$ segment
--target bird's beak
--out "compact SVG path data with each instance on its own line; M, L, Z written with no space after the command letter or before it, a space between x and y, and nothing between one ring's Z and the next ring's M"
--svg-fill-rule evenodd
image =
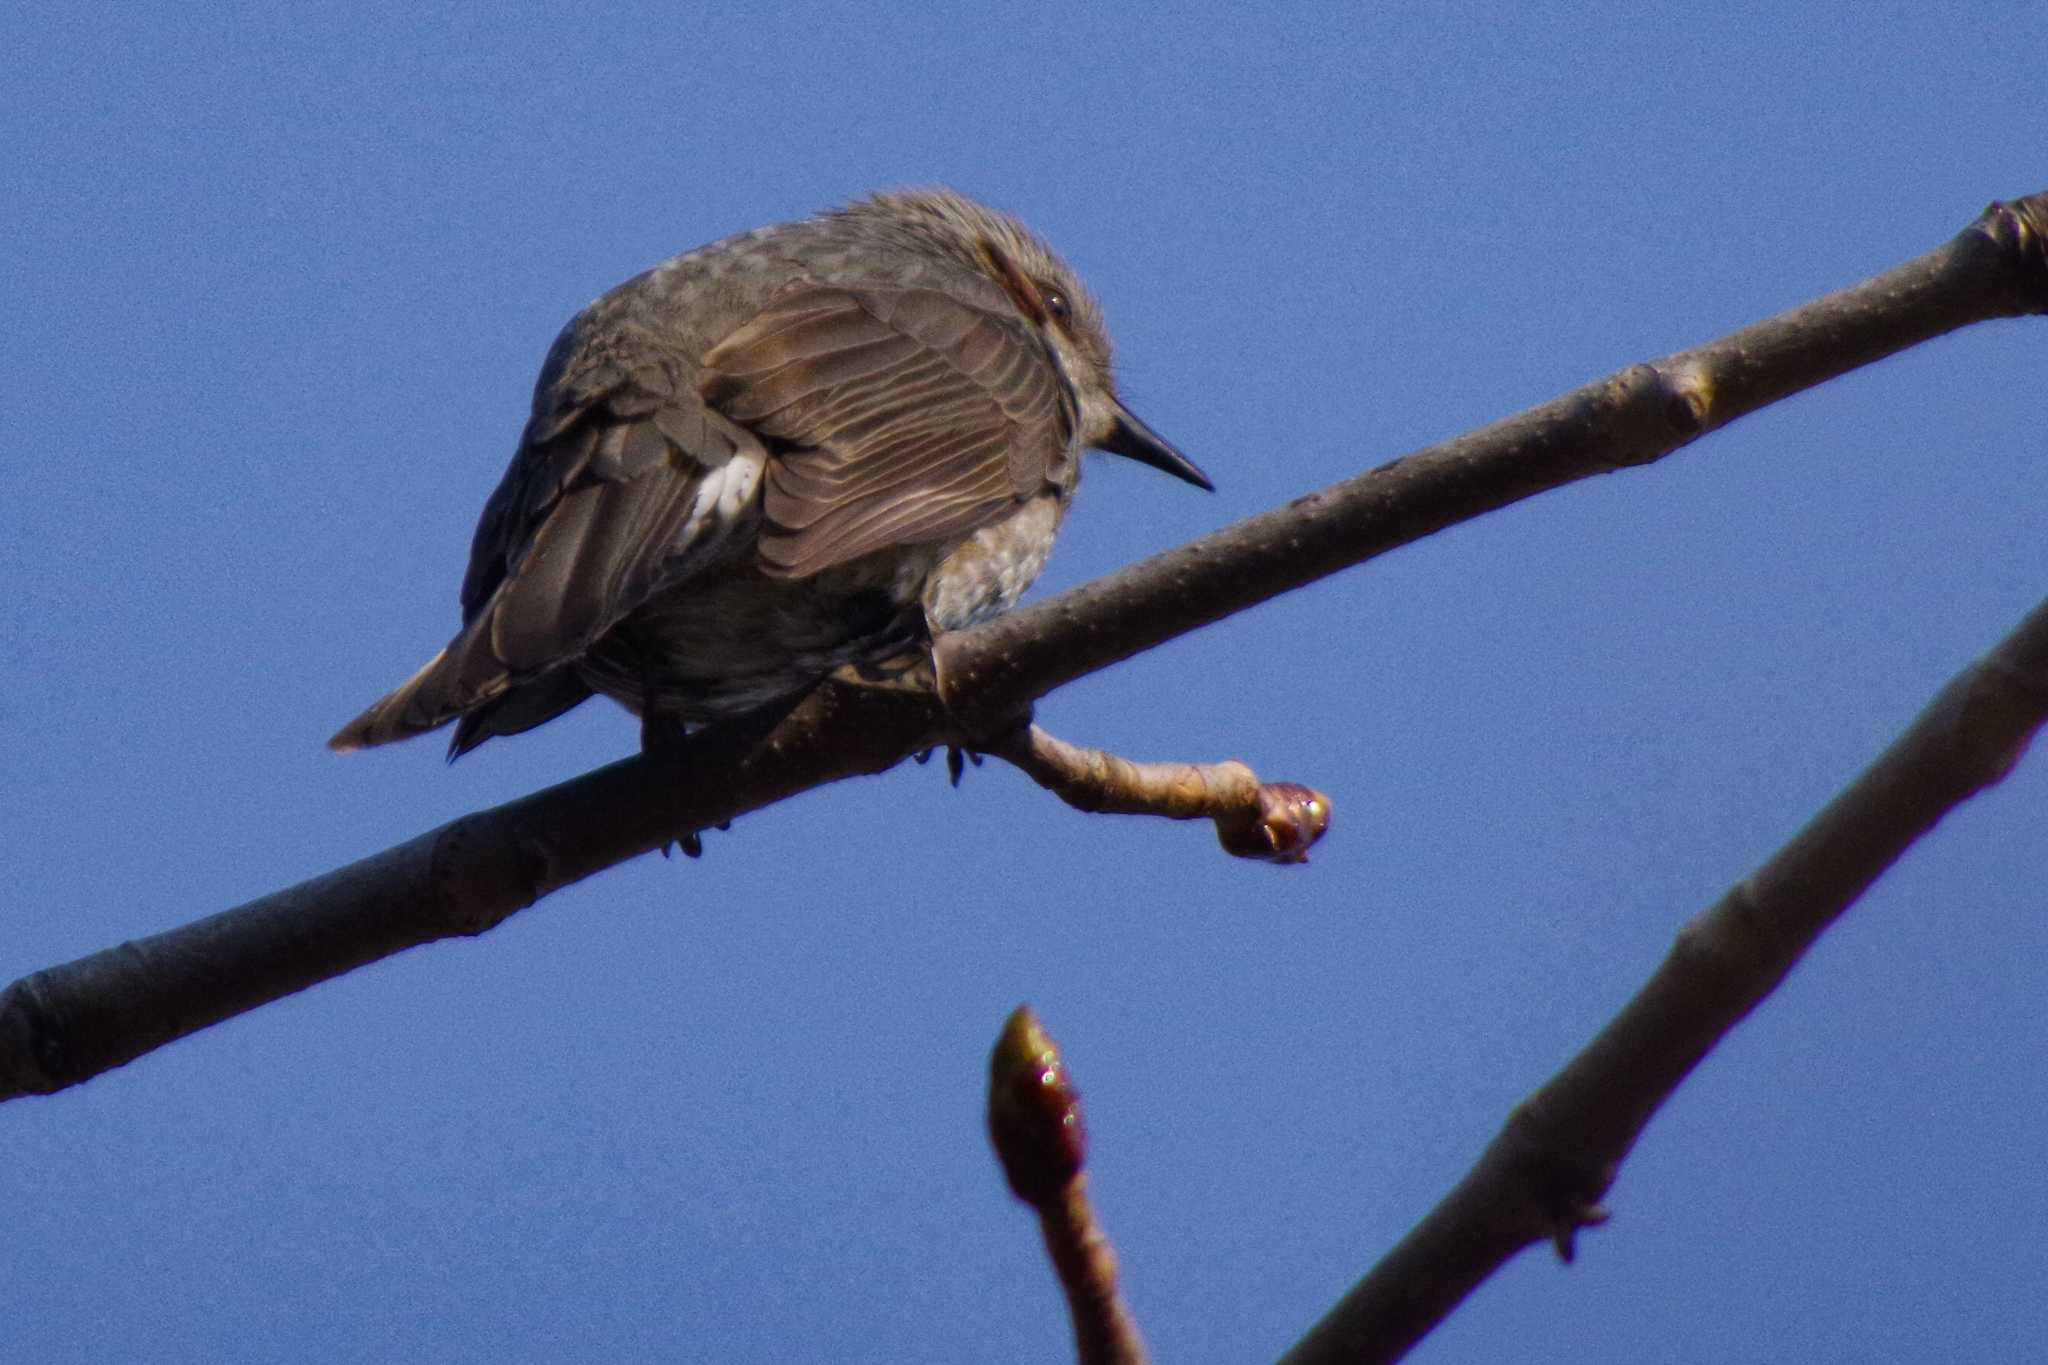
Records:
M1115 424L1109 437L1096 444L1098 449L1132 459L1165 472L1208 491L1214 491L1214 486L1206 474L1119 402Z

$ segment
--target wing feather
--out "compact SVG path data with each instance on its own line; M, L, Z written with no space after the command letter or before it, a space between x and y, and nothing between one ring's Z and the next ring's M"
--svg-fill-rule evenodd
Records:
M602 326L578 323L558 342L536 388L535 410L514 459L480 519L462 592L464 627L443 651L406 683L341 730L329 744L344 749L379 744L427 730L468 712L453 745L458 754L496 733L514 733L581 701L588 692L563 669L615 623L745 520L755 500L768 452L753 435L707 405L671 353Z
M928 542L971 531L1048 486L1062 462L1073 459L1074 402L1045 344L1016 316L999 314L935 288L891 287L847 289L807 284L793 287L706 356L707 396L721 412L773 442L764 488L760 563L772 575L801 578L892 545Z

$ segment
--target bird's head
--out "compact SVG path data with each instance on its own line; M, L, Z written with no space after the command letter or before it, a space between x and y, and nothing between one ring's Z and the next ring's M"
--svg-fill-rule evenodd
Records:
M1083 445L1131 458L1213 492L1208 476L1126 407L1115 390L1111 343L1099 307L1070 266L1019 221L944 187L878 193L845 211L875 217L958 260L999 286L1045 343L1073 389Z

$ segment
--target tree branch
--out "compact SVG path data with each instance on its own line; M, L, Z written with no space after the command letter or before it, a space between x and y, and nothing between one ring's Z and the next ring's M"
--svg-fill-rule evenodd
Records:
M1581 478L1658 460L1705 434L1769 403L1960 327L1993 318L2048 313L2048 192L1994 205L1948 244L1876 277L1685 352L1629 367L1518 415L1422 450L940 642L941 688L955 712L985 733L998 732L1017 704L1239 611L1477 516Z
M936 694L826 684L781 718L751 718L702 732L676 754L642 755L448 825L340 870L182 928L27 976L0 994L0 1099L61 1089L234 1014L407 947L486 929L553 890L683 836L831 780L884 770L917 750L1005 733L1035 700L1061 685L1210 622L1458 522L1593 473L1649 462L1767 402L1970 322L2048 310L2048 194L1993 207L1947 245L1871 280L1663 361L1634 366L1523 414L1396 461L935 645Z
M1508 1259L1536 1241L1551 1240L1568 1262L1576 1229L1605 1220L1599 1203L1647 1122L1709 1051L1776 986L1815 941L1908 847L1958 804L2006 776L2048 716L2048 601L1993 650L1951 681L1882 755L1765 864L1682 928L1668 957L1631 1001L1571 1063L1517 1107L1471 1171L1285 1358L1284 1365L1396 1360Z
M1028 1006L1020 1006L1009 1018L992 1053L987 1112L990 1137L1013 1193L1038 1213L1046 1248L1069 1304L1080 1365L1144 1365L1149 1358L1134 1320L1118 1289L1116 1256L1086 1194L1086 1136L1077 1092L1057 1048Z
M1023 725L987 745L985 751L1010 762L1070 806L1091 813L1146 814L1181 820L1207 818L1214 821L1221 846L1234 856L1279 863L1307 862L1308 850L1328 828L1331 807L1327 796L1295 782L1262 783L1248 766L1235 760L1206 764L1184 762L1142 763L1059 739L1034 725Z

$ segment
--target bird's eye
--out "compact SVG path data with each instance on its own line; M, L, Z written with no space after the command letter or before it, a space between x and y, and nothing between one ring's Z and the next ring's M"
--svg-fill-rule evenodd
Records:
M1065 295L1056 289L1044 288L1042 292L1042 303L1048 315L1061 324L1067 323L1071 317L1071 306Z

